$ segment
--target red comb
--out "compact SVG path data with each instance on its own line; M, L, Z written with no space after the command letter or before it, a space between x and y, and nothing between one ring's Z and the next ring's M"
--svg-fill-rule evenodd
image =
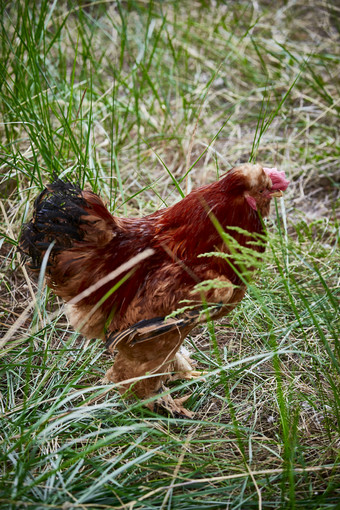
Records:
M263 168L263 169L267 174L270 178L272 182L272 190L278 190L285 191L287 188L290 182L286 179L284 171L279 171L275 168Z

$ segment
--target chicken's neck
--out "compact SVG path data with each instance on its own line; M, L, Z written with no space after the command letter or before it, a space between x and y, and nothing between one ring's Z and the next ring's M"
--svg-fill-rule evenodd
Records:
M226 251L226 239L222 236L223 231L230 235L242 246L248 245L253 239L244 233L234 230L235 227L253 234L263 234L263 228L258 213L249 206L243 197L234 197L214 191L214 193L192 193L180 202L169 208L159 212L155 225L155 236L158 243L165 245L177 257L182 259L215 250ZM265 251L261 246L254 245L254 251Z

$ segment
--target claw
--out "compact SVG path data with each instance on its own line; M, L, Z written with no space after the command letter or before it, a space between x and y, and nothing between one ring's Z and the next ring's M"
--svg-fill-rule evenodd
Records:
M206 381L206 380L203 375L208 375L209 372L204 371L188 370L189 371L178 372L171 375L170 375L168 380L173 381L175 381L179 379L190 380L194 379L198 379L202 381Z
M197 378L203 380L201 381L206 381L204 377L202 376L210 374L206 371L199 371L193 370L187 373L185 378L194 379L192 378Z
M173 399L174 401L175 402L179 404L177 405L181 405L185 402L191 397L191 393L189 393L185 395L184 396L177 399Z
M180 379L190 380L194 378L199 378L204 381L203 376L208 374L208 372L193 370L192 365L198 364L192 361L186 354L178 352L173 363L172 370L173 374L169 376L169 381L174 381Z
M192 395L187 395L184 397L178 399L174 399L168 394L166 399L163 398L162 407L164 407L173 417L186 418L192 419L195 413L185 408L182 403L188 399Z
M159 407L164 409L169 412L170 415L175 418L189 419L193 418L195 413L185 408L182 404L190 398L191 394L188 394L180 398L174 399L168 394L161 397L154 402L146 404L149 409L157 413ZM163 385L158 392L162 392L168 390Z

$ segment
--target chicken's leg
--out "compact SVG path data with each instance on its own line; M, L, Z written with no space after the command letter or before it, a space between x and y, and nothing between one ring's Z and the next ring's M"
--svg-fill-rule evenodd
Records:
M153 370L147 370L146 366L139 366L133 361L126 358L120 353L118 353L114 366L109 369L106 374L106 380L117 383L117 388L123 395L128 397L133 396L143 400L147 400L151 397L166 392L168 389L164 386L164 382L171 379L169 372L171 364L159 368L158 373L149 373ZM190 396L189 394L181 398L175 399L169 394L165 394L153 401L145 404L150 410L157 412L158 408L165 408L174 418L192 418L194 413L186 409L183 404ZM148 375L151 377L144 377Z
M122 331L108 335L106 344L107 349L112 352L115 348L119 351L112 368L108 370L106 375L109 380L117 383L119 391L123 394L133 395L140 399L145 400L164 392L164 383L169 380L184 379L191 379L195 377L202 377L202 373L192 369L191 360L178 352L185 337L201 320L202 309L191 310L177 318L168 318L158 317L141 321ZM188 397L173 399L169 393L152 402L145 405L153 410L158 407L162 407L168 410L173 416L191 418L193 413L185 409L182 404Z

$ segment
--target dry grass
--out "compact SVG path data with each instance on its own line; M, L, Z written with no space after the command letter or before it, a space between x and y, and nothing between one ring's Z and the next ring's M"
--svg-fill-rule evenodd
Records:
M297 1L273 6L271 2L91 2L84 4L18 2L1 7L2 39L1 123L0 128L2 217L0 327L3 334L1 355L2 457L4 461L0 497L2 508L177 508L270 508L332 509L339 503L339 310L339 70L339 9L334 3ZM192 422L151 415L137 403L126 403L100 381L111 361L99 342L88 343L69 328L58 299L31 279L19 262L16 245L22 223L29 217L35 195L55 173L86 183L105 197L111 210L120 215L144 215L181 198L175 180L185 193L200 184L212 181L236 162L254 160L285 170L292 183L268 223L270 240L263 268L232 317L197 330L186 344L200 365L211 373L205 382L186 383L172 388L177 393L193 392L187 406L198 412Z

